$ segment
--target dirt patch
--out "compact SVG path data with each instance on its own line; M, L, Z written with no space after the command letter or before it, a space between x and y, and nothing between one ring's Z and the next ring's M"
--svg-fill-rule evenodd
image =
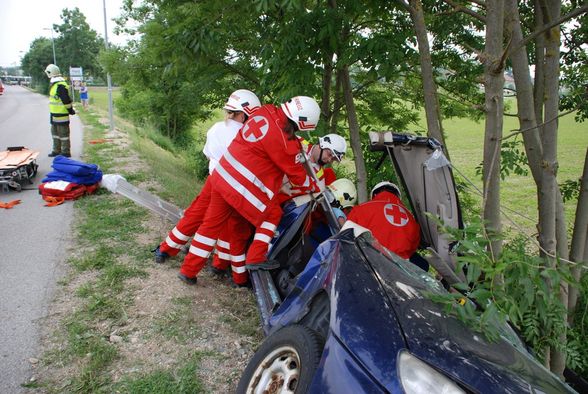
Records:
M182 367L182 363L195 355L199 357L198 377L204 385L204 392L217 393L233 392L242 371L262 337L253 296L249 289L232 289L227 280L218 280L205 270L200 274L197 286L188 286L176 277L183 256L172 259L164 264L155 264L152 255L148 254L167 234L174 224L145 209L143 224L145 231L135 236L135 247L145 251L145 261L136 261L128 256L119 257L119 263L144 270L146 275L125 281L125 303L124 318L114 323L108 320L94 323L101 337L117 348L118 357L108 367L108 379L115 383L123 379L135 378L156 371L174 371ZM68 266L66 276L49 308L48 316L44 320L40 361L32 360L35 369L34 378L41 385L30 392L71 392L69 385L79 374L84 360L75 359L72 363L63 355L67 347L67 332L65 324L75 311L83 307L87 301L77 295L80 289L95 279L96 274L91 272L80 273ZM116 131L109 134L117 146L128 146L124 134ZM144 169L146 165L130 151L126 159L131 161L135 169ZM85 254L77 244L70 252L72 256ZM158 187L150 180L138 188ZM56 385L50 390L45 387L51 382ZM79 221L83 215L75 215Z

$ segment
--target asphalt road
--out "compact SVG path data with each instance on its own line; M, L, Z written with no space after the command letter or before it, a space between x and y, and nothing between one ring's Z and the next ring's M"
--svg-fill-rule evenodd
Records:
M40 359L39 344L41 328L57 282L62 275L67 249L72 243L70 234L73 212L72 202L53 207L46 207L37 190L39 183L51 169L52 158L47 157L52 145L48 120L48 97L31 92L21 86L5 86L5 92L0 98L0 152L11 146L24 146L41 152L38 158L39 169L33 185L25 186L31 190L4 192L0 187L0 201L7 202L18 198L23 202L11 209L0 209L0 393L10 394L24 392L20 385L29 381L34 374L31 359ZM78 159L82 146L82 127L78 117L73 115L71 123L72 158Z

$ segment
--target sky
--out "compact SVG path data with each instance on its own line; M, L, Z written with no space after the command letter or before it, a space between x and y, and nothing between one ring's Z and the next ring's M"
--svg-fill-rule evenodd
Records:
M51 31L43 28L51 29L52 24L62 24L60 16L63 9L72 9L76 7L84 14L91 29L95 30L99 36L104 37L104 1L106 5L106 12L108 31L108 39L110 43L122 44L127 40L123 37L114 35L113 30L116 24L111 20L119 15L123 0L4 0L0 0L0 66L7 67L20 65L20 60L29 49L30 45L35 38L42 37L51 38Z

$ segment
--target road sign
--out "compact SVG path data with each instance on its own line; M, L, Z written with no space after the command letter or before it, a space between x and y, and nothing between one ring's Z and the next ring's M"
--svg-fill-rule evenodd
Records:
M69 72L69 74L70 78L75 77L83 77L83 71L82 67L70 67Z

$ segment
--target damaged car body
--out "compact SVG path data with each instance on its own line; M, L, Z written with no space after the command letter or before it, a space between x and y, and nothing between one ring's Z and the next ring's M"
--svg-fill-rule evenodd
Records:
M426 294L448 292L439 281L407 260L402 259L379 244L365 228L348 223L340 228L330 207L328 191L314 196L303 196L284 207L284 215L267 257L280 263L280 267L270 271L252 271L251 276L266 338L245 369L237 389L237 393L436 393L565 393L574 391L538 362L507 323L495 323L501 337L492 343L443 310L443 306L432 301ZM427 260L448 284L465 282L463 273L457 272L453 244L439 229L436 219L453 228L463 227L451 166L443 154L441 145L434 139L390 132L370 133L371 150L383 152L383 159L391 158L414 215L421 227L421 248L428 250ZM322 215L322 231L308 231L312 213Z

